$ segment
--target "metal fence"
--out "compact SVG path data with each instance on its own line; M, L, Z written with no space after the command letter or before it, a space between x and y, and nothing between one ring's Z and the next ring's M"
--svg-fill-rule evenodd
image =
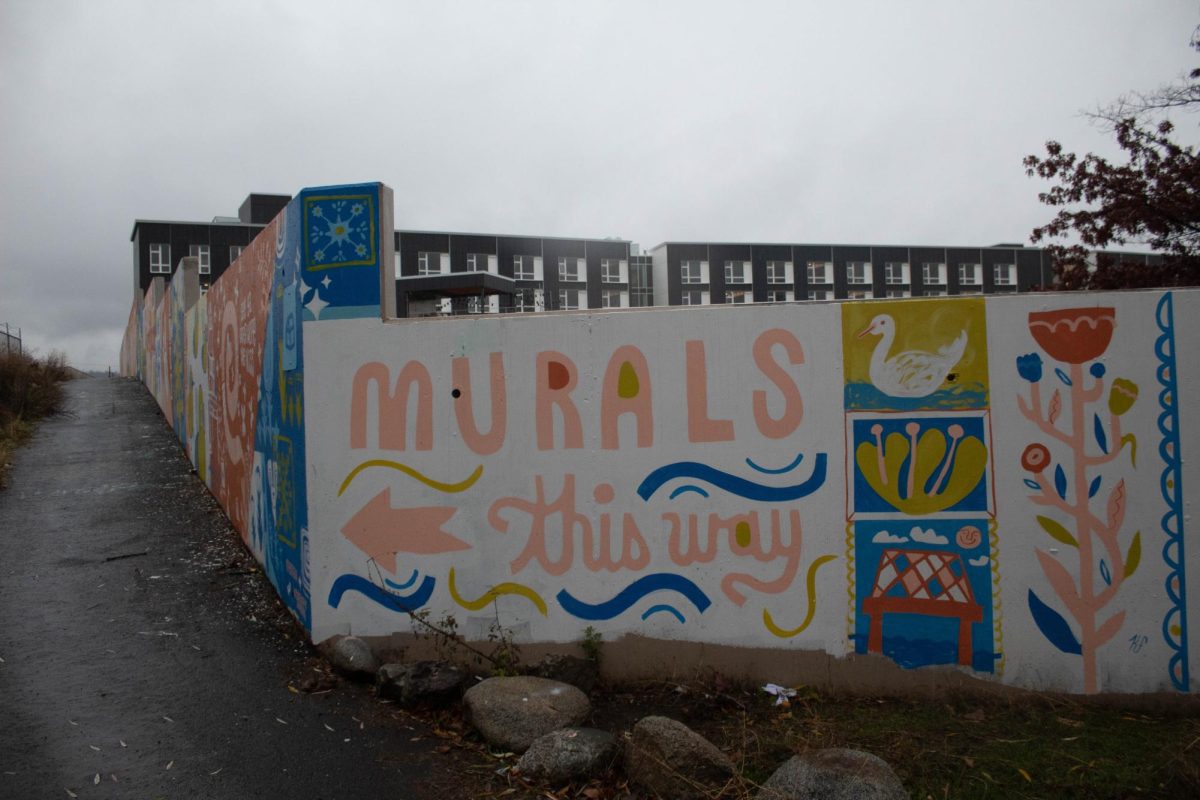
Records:
M15 334L9 323L0 323L0 352L7 354L23 352L23 342L20 328L15 329Z

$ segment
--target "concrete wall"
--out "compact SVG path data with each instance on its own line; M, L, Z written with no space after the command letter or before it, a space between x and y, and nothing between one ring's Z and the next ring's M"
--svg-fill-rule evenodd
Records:
M412 630L409 610L454 617L467 637L482 640L498 625L523 643L576 643L590 625L645 673L703 659L761 677L827 674L826 683L869 690L901 685L905 675L1069 692L1196 691L1189 641L1199 602L1186 579L1200 568L1185 535L1196 469L1198 371L1188 343L1200 342L1200 291L1004 296L380 321L378 263L330 267L301 245L314 235L314 210L362 187L303 192L268 232L275 252L265 317L244 292L260 292L264 279L247 276L232 312L216 313L228 274L208 294L208 387L203 389L211 451L210 484L316 642L341 633L386 637ZM158 332L142 322L146 383L161 391ZM391 242L388 191L372 186L379 222L376 257ZM247 432L229 422L247 408L249 385L257 393ZM353 277L366 296L336 294L341 277Z

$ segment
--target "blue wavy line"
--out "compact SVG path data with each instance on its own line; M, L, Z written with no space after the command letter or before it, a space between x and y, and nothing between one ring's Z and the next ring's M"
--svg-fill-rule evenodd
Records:
M686 485L677 488L669 495L669 499L674 499L681 494L688 492L694 492L699 494L704 497L710 497L707 491L700 487L691 485Z
M1186 585L1182 497L1178 405L1178 385L1176 371L1172 292L1165 292L1156 307L1156 322L1161 334L1156 341L1154 349L1160 363L1156 376L1162 390L1157 397L1161 411L1156 424L1163 437L1158 447L1165 464L1160 477L1160 492L1169 509L1161 518L1161 527L1167 538L1162 550L1163 559L1171 569L1165 580L1166 595L1176 602L1164 616L1162 632L1167 645L1173 653L1168 661L1168 675L1177 691L1188 692L1190 683L1188 662ZM1180 631L1177 641L1170 633L1171 620L1176 614ZM1177 548L1175 559L1169 554L1173 545ZM1172 588L1173 582L1178 586L1177 594Z
M433 592L436 582L432 576L426 576L419 587L409 595L403 596L393 594L360 576L352 574L343 574L336 579L330 591L328 603L331 607L336 609L340 603L344 594L348 592L357 592L390 610L405 612L416 610L427 603Z
M384 579L385 584L389 587L394 589L401 590L407 589L410 586L417 580L418 575L418 571L414 569L409 579L402 584L395 583L389 579Z
M781 474L789 472L798 466L802 461L803 457L803 453L799 453L796 457L789 465L778 469L774 469L763 467L755 463L751 458L747 457L745 460L748 466L759 472L767 474Z
M817 453L813 473L809 479L797 485L776 487L762 485L697 462L679 462L663 466L650 473L638 487L637 494L647 501L664 483L675 478L689 478L707 482L736 496L762 502L785 502L803 498L819 489L826 480L827 453Z
M620 615L642 598L655 591L668 590L677 592L692 602L702 614L712 602L697 585L685 577L669 573L656 573L637 579L611 599L602 603L590 604L577 599L564 588L555 597L566 612L581 619L590 620L606 620Z
M672 606L664 604L659 604L651 607L642 614L641 619L644 621L653 614L659 612L666 612L672 614L681 624L687 622L682 613Z

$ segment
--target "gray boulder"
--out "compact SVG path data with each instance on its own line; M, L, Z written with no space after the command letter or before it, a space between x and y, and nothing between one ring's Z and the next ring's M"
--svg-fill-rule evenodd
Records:
M550 784L559 784L590 777L608 767L614 759L616 752L616 741L612 733L590 728L567 728L550 732L533 741L529 748L517 763L517 768L523 776Z
M625 751L625 769L630 780L656 797L686 800L718 796L731 782L735 774L735 767L728 757L709 741L680 722L665 717L651 716L642 719L634 726Z
M468 677L467 673L452 663L441 661L418 661L410 663L388 663L379 668L376 678L379 695L395 702L402 707L424 706L428 707L443 706L459 699Z
M596 662L569 655L548 655L536 664L531 671L533 675L570 684L578 688L586 694L590 694L598 679L598 666Z
M476 729L491 745L515 752L525 752L534 740L554 730L579 725L591 711L587 696L577 688L564 683L531 676L490 678L468 689L463 698L469 718Z
M373 676L378 668L378 663L369 645L362 639L352 636L343 636L334 643L329 651L329 658L333 667L340 672L352 677L360 677Z
M908 800L909 796L893 770L885 761L870 753L851 749L831 748L811 752L793 757L786 762L764 783L757 797L761 800Z

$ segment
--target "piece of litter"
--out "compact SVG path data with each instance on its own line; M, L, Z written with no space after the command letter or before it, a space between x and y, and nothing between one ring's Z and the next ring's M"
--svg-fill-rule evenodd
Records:
M773 683L769 683L762 687L763 691L776 697L775 705L789 705L789 699L796 696L797 692L795 689L778 685Z
M352 740L349 738L345 738L344 741L346 743L348 743Z
M99 785L100 781L101 781L101 777L99 773L95 773L97 774L94 777L94 782L93 780L94 785Z
M165 770L169 770L173 767L174 761L172 760L166 765Z
M78 726L78 723L72 720L68 719L69 724L73 725L74 726Z
M224 768L218 768L218 769L214 771L209 773L210 776L214 776L220 773L223 769Z
M284 720L280 718L276 717L275 720L281 724L286 725L289 724Z
M193 645L192 644L191 648L197 651L201 651L201 649L199 646Z
M165 716L162 716L162 719L170 723L174 723L174 720L168 716L163 715Z
M73 792L69 789L65 789L66 793L72 798L76 798L79 796Z
M119 742L120 746L124 748L128 746L124 740L119 740Z
M334 732L335 729L328 725L329 724L324 724L324 727L331 732Z
M97 752L100 752L101 748L97 746L93 745L89 745L90 749L91 749Z

